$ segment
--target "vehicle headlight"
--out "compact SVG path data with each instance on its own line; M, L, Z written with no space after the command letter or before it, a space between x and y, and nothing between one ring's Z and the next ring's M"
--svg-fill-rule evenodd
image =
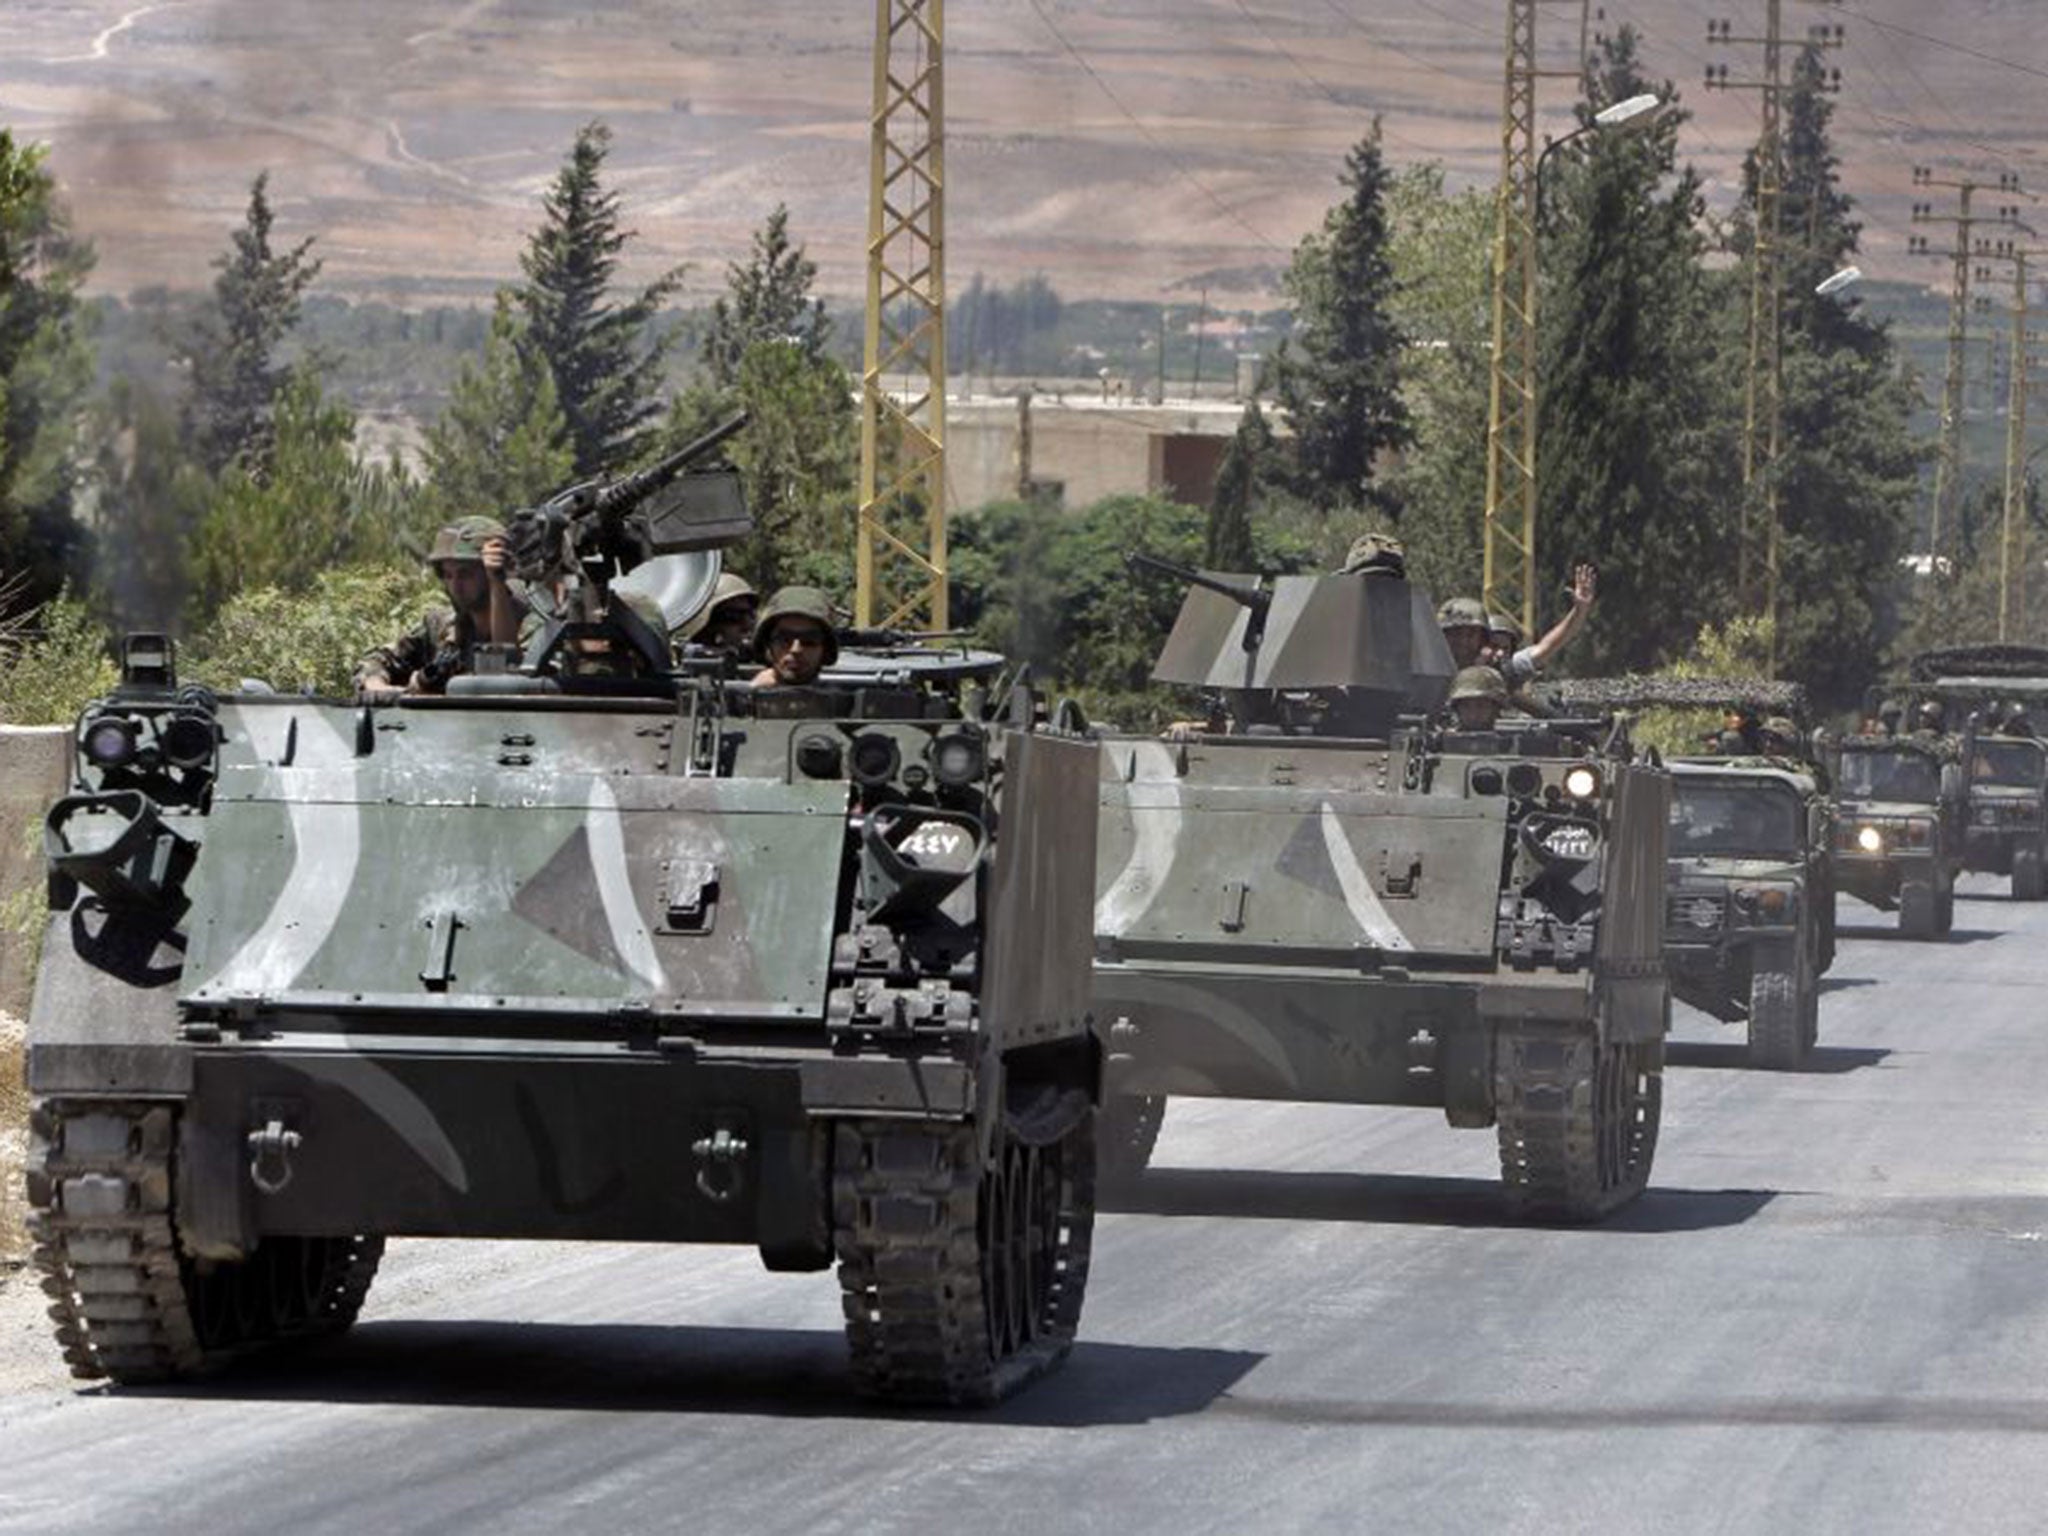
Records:
M1856 846L1863 852L1875 854L1884 851L1884 838L1879 829L1873 826L1863 826L1856 831L1855 838Z
M1977 808L1974 817L1975 822L1981 826L1988 826L1995 825L1998 819L1998 813L1997 808L1991 805L1983 805Z
M1793 891L1783 886L1749 886L1737 889L1734 894L1735 903L1744 912L1763 920L1775 922L1785 920L1794 906Z
M1578 800L1591 800L1598 794L1601 784L1600 776L1594 768L1584 765L1578 765L1568 770L1563 779L1563 786L1567 795Z
M981 775L984 758L981 742L972 735L957 733L937 738L933 751L933 770L942 783L956 787L971 782Z

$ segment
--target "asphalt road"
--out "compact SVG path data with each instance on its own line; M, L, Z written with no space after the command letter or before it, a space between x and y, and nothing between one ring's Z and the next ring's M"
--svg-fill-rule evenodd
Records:
M1454 1132L1429 1113L1177 1102L1140 1197L1102 1221L1080 1344L1064 1372L991 1414L878 1411L849 1396L830 1276L766 1276L749 1252L519 1245L395 1244L361 1326L314 1357L172 1392L117 1394L29 1385L0 1398L0 1531L402 1531L1109 1531L2040 1531L2048 1517L2048 906L2018 907L1985 889L1961 902L1951 943L1900 942L1859 906L1825 999L1816 1070L1791 1077L1744 1070L1736 1032L1691 1015L1680 1021L1652 1190L1620 1220L1592 1231L1516 1227L1499 1215L1491 1132Z

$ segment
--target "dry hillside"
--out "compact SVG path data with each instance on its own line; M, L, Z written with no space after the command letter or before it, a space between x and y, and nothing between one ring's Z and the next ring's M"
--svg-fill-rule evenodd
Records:
M83 225L99 242L105 288L197 281L260 168L270 167L287 230L318 232L330 282L355 289L470 291L507 276L537 194L579 122L598 115L619 132L614 164L650 260L695 260L699 286L710 286L774 200L787 201L834 291L853 289L865 211L865 128L873 6L848 0L611 0L426 0L9 0L0 45L0 121L52 145ZM1197 273L1270 268L1329 204L1338 158L1372 111L1384 112L1394 156L1442 155L1464 181L1492 177L1499 96L1502 0L954 0L949 11L951 269L1011 275L1044 269L1068 292L1147 295ZM2036 0L1862 0L1829 10L1849 28L1841 127L1850 184L1868 203L1875 268L1902 277L1914 159L2035 167L2037 69L2048 65ZM1604 10L1646 33L1648 57L1699 112L1685 142L1725 195L1757 109L1754 94L1707 95L1697 86L1708 57L1705 17L1727 13L1753 31L1761 1L1633 0ZM1568 63L1572 28L1558 8L1547 48ZM1786 8L1802 30L1819 5Z

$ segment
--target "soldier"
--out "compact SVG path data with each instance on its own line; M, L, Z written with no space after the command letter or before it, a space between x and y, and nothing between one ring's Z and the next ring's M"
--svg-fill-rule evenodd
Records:
M1344 574L1389 576L1405 580L1405 551L1402 542L1389 534L1375 531L1359 537L1351 545L1342 568Z
M1508 689L1501 674L1490 666L1469 666L1460 670L1453 679L1447 699L1458 730L1464 732L1487 732L1493 730L1508 699Z
M2023 701L2016 699L2008 702L2003 720L1999 727L2001 734L2012 737L2032 737L2034 732Z
M821 590L806 586L789 586L774 592L754 629L753 656L765 664L752 680L754 687L806 686L815 682L823 668L837 659L838 650L829 600Z
M471 669L475 647L481 644L519 644L529 613L528 603L512 584L510 555L503 525L491 517L471 516L439 529L426 562L439 578L451 606L431 608L418 626L364 658L355 676L364 699L390 699L406 693L444 692L448 678Z
M1449 599L1440 607L1438 617L1455 663L1462 668L1482 664L1494 667L1510 687L1518 687L1534 679L1582 628L1597 593L1597 571L1588 563L1574 567L1571 608L1555 625L1533 644L1511 649L1496 647L1493 638L1493 623L1480 601L1468 598ZM1520 638L1519 625L1509 618L1511 642Z
M1940 737L1945 731L1945 710L1941 700L1929 698L1922 701L1915 710L1915 727L1913 734L1917 737Z
M1797 759L1800 755L1800 733L1795 723L1785 716L1772 716L1763 720L1757 730L1759 748L1763 755Z
M758 597L751 585L736 573L726 571L719 576L708 601L680 627L678 638L682 641L740 656L747 654L751 647L758 616Z

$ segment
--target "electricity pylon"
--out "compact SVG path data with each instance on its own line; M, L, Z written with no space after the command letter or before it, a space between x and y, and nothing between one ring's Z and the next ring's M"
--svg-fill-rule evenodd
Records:
M943 0L877 0L870 152L860 485L856 550L856 624L941 630L947 627L947 522L945 459L945 351Z
M2025 443L2029 381L2029 271L2031 258L2048 254L2045 250L2009 240L1978 240L1972 249L1978 263L1973 275L1987 283L1992 275L1990 261L2010 261L2014 274L2009 365L2005 481L2000 530L2000 568L1997 639L2007 642L2015 625L2023 622L2025 610Z

